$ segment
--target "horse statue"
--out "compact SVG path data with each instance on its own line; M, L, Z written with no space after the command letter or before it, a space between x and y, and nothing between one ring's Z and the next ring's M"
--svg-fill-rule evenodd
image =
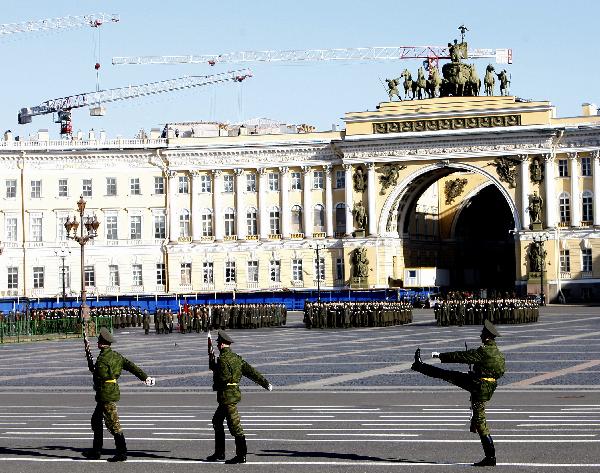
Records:
M439 71L437 67L430 67L429 77L427 81L426 90L428 94L429 98L434 98L439 95L442 80L440 76Z
M478 75L474 64L470 64L470 74L467 80L465 87L465 91L464 95L471 96L478 96L481 88L481 81Z
M416 82L415 81L416 86L416 90L417 98L419 99L423 99L423 92L426 90L427 84L425 77L424 71L423 67L419 67L418 72L418 76ZM413 92L413 98L415 94Z
M405 69L400 76L404 78L403 86L404 86L405 99L409 97L409 90L412 94L411 99L415 98L414 97L415 89L414 83L415 84L412 78L410 71L407 70L409 69Z
M484 78L485 92L487 96L493 96L495 83L495 70L493 65L489 64L486 68L486 73Z

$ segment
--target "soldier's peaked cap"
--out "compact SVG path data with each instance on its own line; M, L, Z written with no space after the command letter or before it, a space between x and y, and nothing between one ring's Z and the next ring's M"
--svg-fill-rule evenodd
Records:
M232 338L223 330L219 330L218 333L217 341L222 341L228 344L232 344L234 342Z
M106 327L102 327L100 330L98 337L98 341L102 343L111 344L115 342L115 340L113 336Z
M490 334L495 337L499 337L501 335L500 334L496 328L493 323L486 319L484 322L484 331L486 331Z

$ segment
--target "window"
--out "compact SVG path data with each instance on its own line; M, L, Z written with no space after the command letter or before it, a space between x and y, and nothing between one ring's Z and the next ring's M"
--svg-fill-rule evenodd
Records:
M203 193L211 193L212 191L212 183L211 176L206 174L202 174L201 176L200 174L200 192Z
M313 189L323 189L324 187L324 171L314 171L313 176Z
M246 175L246 191L248 192L252 192L252 193L256 192L256 174L254 173L250 173Z
M214 280L214 269L213 262L203 262L202 273L202 279L204 284L213 284Z
M335 175L336 177L336 188L341 189L341 188L345 188L345 171L341 170L337 170Z
M233 208L226 208L224 215L224 232L225 236L230 236L235 235L235 214Z
M302 260L300 259L292 259L292 280L295 281L303 281Z
M259 279L259 265L258 261L252 260L247 262L247 270L248 274L247 278L248 282L257 283Z
M166 283L166 267L164 263L157 263L156 266L156 284L159 285L165 285Z
M154 215L154 239L162 239L166 238L166 216L162 214Z
M226 261L225 264L225 282L228 283L235 283L236 281L236 268L235 261Z
M591 191L584 191L582 195L582 220L590 223L593 219L593 197Z
M583 249L582 250L582 271L585 272L592 272L592 249L590 248L585 248Z
M189 211L184 209L180 215L180 231L179 236L182 237L189 237L190 235L190 218Z
M117 185L116 178L114 177L107 177L106 180L106 195L109 196L116 196L117 194Z
M44 268L42 267L33 267L33 288L36 289L40 289L44 288Z
M269 212L270 234L280 234L280 217L279 208L277 207L273 207Z
M234 175L230 174L224 174L223 177L223 192L228 193L233 193L234 191Z
M133 195L141 195L140 180L139 178L131 178L130 181L130 194Z
M135 240L137 240L141 239L141 231L142 217L139 215L132 215L130 218L130 239Z
M272 282L280 282L280 267L281 263L280 260L271 260L269 264L269 268L270 280Z
M582 176L591 176L592 174L592 169L591 158L589 157L582 157L581 160Z
M300 172L291 172L291 189L294 190L301 190L302 188L302 177Z
M318 204L314 206L314 211L313 226L315 232L325 232L325 212L323 204Z
M109 265L109 286L120 286L120 284L119 269L117 265Z
M559 205L560 223L566 223L570 222L570 198L568 194L562 193L559 197Z
M303 233L302 216L302 208L298 205L293 205L291 212L291 228L293 233Z
M212 220L212 212L208 209L203 209L201 216L201 235L204 237L208 237L213 235Z
M569 249L565 249L560 251L560 271L563 272L570 272L570 251Z
M187 285L191 284L191 263L181 263L181 275L180 284L183 285Z
M9 179L5 181L6 187L6 198L16 198L16 192L17 180L15 179Z
M106 236L107 240L118 240L118 231L117 222L118 220L117 215L106 215L106 221L105 225L106 231Z
M95 269L93 265L87 265L89 266L84 266L84 283L86 287L95 287Z
M178 181L178 193L181 194L188 194L189 192L189 180L188 176L179 176Z
M142 265L140 264L135 264L133 265L132 266L132 280L133 286L143 286Z
M269 191L279 191L279 174L277 173L269 173L268 176L268 185Z
M346 230L346 211L345 204L340 203L336 205L335 214L336 229L335 232L340 234L344 234Z
M6 217L5 222L5 235L6 241L15 242L17 241L17 217Z
M325 259L324 257L314 258L314 273L319 280L324 281L325 279Z
M42 242L42 215L31 215L31 241L36 242Z
M11 290L15 290L18 289L18 267L8 267L7 270L7 289Z
M59 216L58 218L57 216L57 241L66 241L67 239L66 230L64 226L66 222L68 217L63 216Z
M559 177L567 177L569 176L568 171L568 161L565 159L559 159L558 162Z
M254 208L252 208L247 210L247 216L246 214L247 222L247 234L250 235L257 235L257 210Z
M82 186L82 195L85 197L91 197L92 195L92 179L83 179Z
M155 176L154 179L154 194L159 195L161 195L165 193L165 181L163 176Z
M67 197L68 195L68 180L66 179L59 179L58 184L58 196L61 197Z
M40 180L32 180L31 183L31 198L41 198L41 193L42 181Z
M336 258L336 279L342 282L345 278L344 258Z

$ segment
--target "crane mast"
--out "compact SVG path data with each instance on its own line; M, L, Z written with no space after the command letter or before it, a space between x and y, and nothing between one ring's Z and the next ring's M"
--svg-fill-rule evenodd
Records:
M107 22L119 22L119 15L100 13L94 13L92 14L73 16L69 16L15 23L3 24L0 25L0 38L11 34L32 32L59 29L70 29L83 27L87 26L92 27L98 27Z

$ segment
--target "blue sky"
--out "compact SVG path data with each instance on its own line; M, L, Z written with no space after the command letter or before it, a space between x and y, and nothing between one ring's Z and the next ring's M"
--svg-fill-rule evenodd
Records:
M98 12L120 14L121 22L102 26L100 33L101 88L112 88L190 75L203 75L243 67L236 64L171 66L111 66L112 56L147 55L210 54L247 50L271 50L414 45L443 45L460 36L457 27L464 23L469 29L467 40L472 48L513 48L513 64L507 67L512 79L511 93L534 100L549 100L558 107L558 116L579 115L582 102L600 103L598 90L600 43L596 38L600 27L600 1L551 2L538 0L389 2L348 0L313 1L181 1L3 0L1 24ZM90 117L86 107L73 111L73 130L105 129L110 137L133 137L138 130L159 127L168 122L214 120L235 122L247 118L266 117L289 123L307 123L326 130L334 123L339 125L345 112L371 110L388 98L381 79L398 76L405 67L416 73L420 60L386 62L281 64L250 64L254 77L241 84L230 84L108 104L106 117ZM97 35L92 27L74 30L10 35L0 40L0 54L4 59L0 116L0 126L24 137L44 127L57 139L59 132L50 115L34 117L31 125L17 125L17 113L21 107L37 105L45 100L94 90ZM482 78L488 61L475 62Z

